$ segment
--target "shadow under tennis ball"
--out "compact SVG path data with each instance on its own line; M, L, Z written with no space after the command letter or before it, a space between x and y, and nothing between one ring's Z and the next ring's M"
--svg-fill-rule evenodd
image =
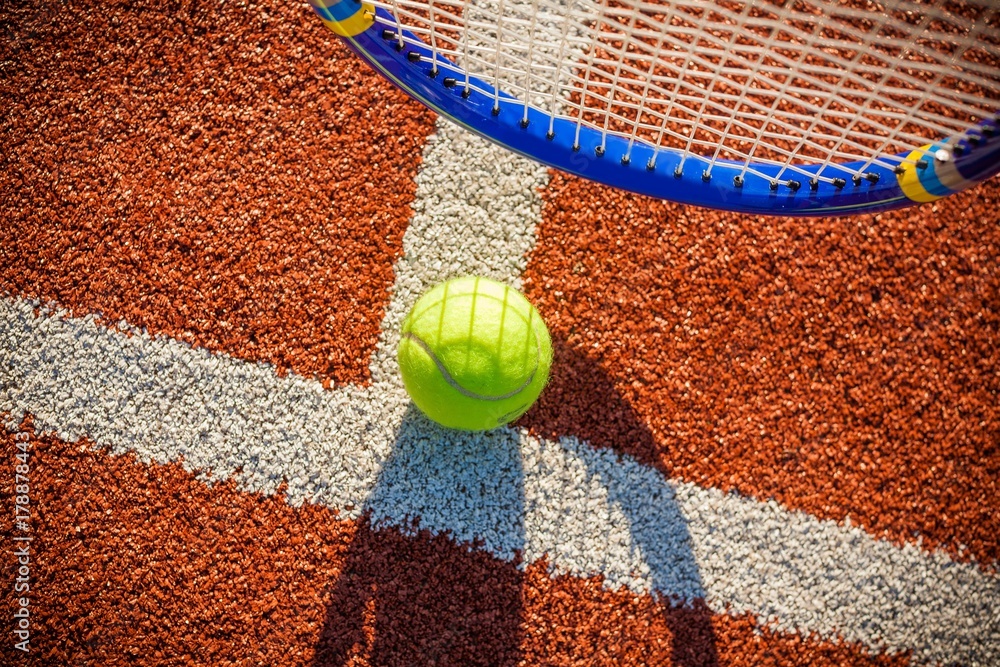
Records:
M657 598L666 604L639 603L660 631L649 631L649 623L636 622L635 627L612 628L620 646L608 646L597 630L618 623L608 619L607 610L631 598L629 591L610 591L573 576L551 576L546 559L525 565L521 561L525 545L525 480L518 432L505 428L483 433L459 433L432 424L412 404L399 429L392 453L383 464L341 572L329 591L327 615L312 667L347 664L359 658L371 664L501 665L598 659L586 653L602 642L606 656L647 655L668 649L671 664L687 667L718 665L718 654L710 611L701 599L685 605L670 600L672 579L665 572L678 569L698 578L684 516L677 507L658 507L659 522L652 530L641 509L615 498L614 482L600 477L606 473L584 447L582 459L592 477L609 486L609 499L622 509L633 543L644 553L659 553L647 542L671 540L673 561L668 569L663 563L649 562ZM600 401L616 419L612 425L633 437L652 438L597 364L557 341L557 393L564 401L570 386L577 397ZM674 504L672 493L661 493L659 503ZM400 517L410 517L408 528L399 528ZM672 636L669 648L663 645L664 631ZM533 423L530 413L521 423Z
M483 551L471 550L456 544L446 536L423 531L410 536L395 528L374 528L367 519L358 528L342 570L329 595L326 617L312 667L338 666L348 664L393 665L515 665L520 661L521 625L521 573L513 564L502 562Z
M601 368L599 360L585 354L568 343L557 331L552 331L553 359L549 382L536 404L515 423L543 437L554 439L566 436L575 436L597 447L608 448L631 455L642 463L657 467L658 458L654 454L656 447L653 433L615 386L610 376Z
M521 660L523 571L517 566L524 543L523 473L516 434L506 428L479 434L450 430L433 423L411 404L399 429L392 452L382 465L374 488L365 503L365 516L351 545L342 572L330 591L327 615L313 666L343 665L360 658L363 665L517 665ZM484 544L479 535L492 536Z

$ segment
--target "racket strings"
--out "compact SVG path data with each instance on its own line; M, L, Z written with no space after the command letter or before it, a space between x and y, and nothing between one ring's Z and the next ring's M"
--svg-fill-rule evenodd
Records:
M495 109L514 103L523 124L531 107L548 115L550 134L558 117L573 122L578 130L587 126L602 134L600 148L611 133L629 141L626 162L637 142L654 147L652 164L663 149L681 153L682 163L696 157L707 174L719 160L741 162L743 173L754 173L755 164L779 165L782 176L815 175L805 168L818 166L821 181L843 176L842 162L897 168L908 153L928 143L965 136L974 122L993 117L1000 103L1000 21L993 3L953 2L930 4L902 0L877 4L860 0L847 4L813 0L777 4L737 0L652 2L609 0L474 0L375 0L391 13L398 40L414 40L431 49L435 67L494 98Z

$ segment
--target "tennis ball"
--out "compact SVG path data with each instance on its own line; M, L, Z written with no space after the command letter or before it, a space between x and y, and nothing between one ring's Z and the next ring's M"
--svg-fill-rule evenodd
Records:
M405 387L414 403L431 419L447 427L472 431L492 429L512 421L523 414L536 400L547 382L552 359L551 337L538 312L520 292L497 281L475 276L452 279L432 288L418 300L403 322L397 357Z

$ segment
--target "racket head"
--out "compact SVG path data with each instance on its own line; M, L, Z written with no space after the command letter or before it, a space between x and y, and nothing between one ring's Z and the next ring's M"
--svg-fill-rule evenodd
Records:
M326 24L343 38L351 50L393 84L434 111L465 128L512 151L562 171L617 188L685 204L750 214L821 216L873 213L932 201L970 187L1000 172L1000 111L979 121L964 133L929 143L887 160L840 163L833 178L818 164L798 164L791 173L786 166L766 162L754 163L749 170L745 163L682 152L666 146L657 146L582 124L519 99L434 52L420 37L406 30L389 10L350 0L341 0L330 7L313 5ZM341 22L328 18L342 16Z

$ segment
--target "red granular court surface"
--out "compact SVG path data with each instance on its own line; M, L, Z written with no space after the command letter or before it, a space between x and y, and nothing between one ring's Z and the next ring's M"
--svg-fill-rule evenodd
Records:
M100 313L112 324L122 321L204 347L340 383L365 381L415 188L413 180L424 139L433 127L432 114L372 74L304 6L291 3L219 3L209 11L195 3L142 2L6 4L0 11L5 36L0 41L0 211L0 290L56 302L78 313Z
M32 534L32 653L21 657L6 640L0 647L3 663L34 665L282 665L286 667L352 664L573 665L663 664L692 665L904 665L906 658L871 657L851 646L773 632L748 617L715 616L699 605L681 609L645 596L605 590L600 581L550 576L543 562L521 571L514 565L423 532L408 537L394 529L372 530L366 522L339 521L332 511L311 505L293 509L280 498L240 492L229 481L207 486L177 465L143 465L131 455L111 456L86 441L71 444L52 437L30 438L34 516ZM0 435L0 497L9 507L13 495L15 434ZM14 609L13 587L3 587L4 608ZM2 537L9 545L11 536L5 523Z
M679 206L612 190L568 176L553 173L524 287L546 319L557 342L552 382L524 423L549 436L572 434L634 456L669 475L801 509L819 517L850 521L899 542L917 542L990 565L1000 558L1000 274L995 260L1000 250L1000 184L995 179L963 194L928 205L883 215L811 220L747 217Z
M551 326L557 352L550 387L521 424L547 437L575 436L630 455L670 476L781 503L822 518L850 521L898 543L919 543L989 567L1000 558L1000 224L1000 183L901 213L828 220L758 219L674 206L552 174L524 286ZM0 296L29 297L166 337L334 384L365 384L415 195L415 174L435 117L359 64L302 3L113 2L17 3L0 9ZM182 468L107 453L91 442L31 437L32 652L25 657L0 641L0 664L105 665L816 665L905 664L909 656L872 656L869 648L775 631L751 616L713 614L702 599L686 607L660 597L606 589L603 580L553 575L546 562L511 563L443 536L345 519L328 508L240 491L234 481L205 482ZM15 435L1 434L0 490L4 508L15 506ZM5 610L15 609L10 560L0 581ZM67 391L114 392L114 377ZM0 540L12 545L13 525L0 521Z

